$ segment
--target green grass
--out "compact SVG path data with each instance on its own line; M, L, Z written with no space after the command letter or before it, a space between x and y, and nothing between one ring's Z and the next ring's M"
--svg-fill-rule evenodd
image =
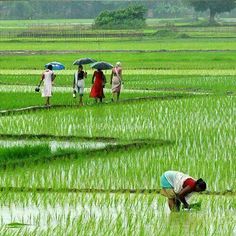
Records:
M18 147L0 148L0 165L17 160L22 160L26 158L33 158L38 156L49 155L52 153L47 145L42 145L40 146L32 146Z
M10 134L33 134L74 135L91 137L98 136L119 138L127 141L136 139L151 140L159 139L173 142L173 145L150 147L144 147L119 150L79 154L68 161L57 160L54 165L47 165L39 167L33 165L23 169L24 176L28 172L29 178L22 179L19 169L18 175L12 176L11 171L2 173L2 186L8 186L10 182L15 186L28 186L42 187L47 186L60 187L101 188L160 188L159 177L165 170L174 169L189 173L193 176L206 179L208 186L208 190L221 191L228 189L235 189L235 185L231 180L233 176L233 165L226 164L235 162L234 151L235 124L233 118L235 103L235 97L212 97L193 98L178 100L156 101L146 101L113 105L84 107L83 109L69 109L42 111L20 115L0 118L1 133ZM65 173L71 176L69 180L63 177ZM34 173L35 178L31 180L30 174ZM209 172L210 167L214 172ZM48 175L53 176L48 179Z
M234 27L207 27L191 26L182 20L173 22L176 27L176 34L185 33L192 37L187 39L147 37L135 39L120 39L117 32L106 31L102 32L94 31L88 28L91 21L72 20L68 23L78 23L78 31L90 33L104 33L97 38L84 38L0 39L1 50L42 50L33 55L0 55L0 110L18 108L45 104L41 94L34 93L34 87L38 82L44 66L47 62L56 60L66 64L66 70L57 72L56 85L52 101L52 105L61 105L65 107L14 113L0 116L0 145L0 182L1 196L0 235L85 235L89 233L95 235L233 235L235 231L235 200L233 196L199 195L193 197L193 202L201 202L201 209L197 211L184 212L169 214L166 208L166 199L156 194L108 193L112 190L127 189L160 189L160 177L163 172L170 169L182 171L196 178L202 177L206 182L208 191L216 193L235 193L236 188L234 178L236 124L234 119L236 103L235 92L235 55L236 45ZM85 106L77 108L78 100L72 98L72 78L75 67L71 64L75 59L86 56L113 62L122 61L124 80L124 88L131 90L121 92L121 103L110 103L111 93L107 89L105 104L95 104L86 91L84 98ZM73 25L65 25L65 21L58 21L61 26L55 26L55 21L0 21L1 31L26 31L49 26L54 30L58 27L66 31L65 36L75 30ZM176 52L149 53L117 52L87 52L64 54L56 54L50 50L176 50ZM149 27L142 32L151 35L156 29L157 24L161 30L169 21L158 21L148 22ZM67 193L74 189L106 189L107 193L87 192ZM57 151L52 151L51 141L64 139ZM92 71L86 66L89 75L85 86L89 89ZM83 144L92 139L94 145L84 148ZM21 146L13 146L19 139L25 144ZM114 33L114 38L105 38L106 33ZM95 144L103 142L103 146L98 148ZM4 143L14 147L3 147ZM160 99L146 99L153 96ZM74 148L64 148L71 144ZM145 97L145 100L138 100L139 97ZM109 70L106 74L109 82ZM133 101L124 101L130 97ZM213 52L206 50L223 50ZM111 145L107 140L113 140ZM194 92L203 93L193 95Z
M174 69L178 70L183 69L187 70L194 69L199 69L211 70L215 69L219 70L224 69L231 69L235 70L236 68L235 58L236 52L218 52L217 54L213 52L190 52L158 53L111 53L104 53L100 52L98 53L81 53L80 55L74 54L69 54L33 55L10 55L12 56L6 55L1 56L0 61L1 65L1 69L15 70L20 69L28 70L39 69L43 69L45 64L51 61L58 61L65 64L66 69L77 69L72 64L75 60L81 57L89 57L93 58L97 60L102 60L107 61L114 64L118 61L121 61L124 69L124 74L126 69L158 69L169 70ZM89 69L89 66L85 67Z
M12 193L4 192L3 198L8 207L2 205L9 220L4 219L3 212L0 216L2 220L0 231L2 235L9 235L13 234L24 235L62 235L66 233L68 235L87 235L88 230L92 235L145 235L149 234L154 235L212 235L210 234L231 236L234 231L234 222L235 218L232 206L234 202L233 198L223 197L199 196L195 198L203 201L203 208L201 212L196 211L167 214L164 206L166 199L160 196L149 194L137 195L121 194L79 194L43 193L39 194L25 193ZM17 216L13 212L19 212ZM60 200L60 206L57 205Z
M135 50L139 49L144 50L236 50L236 43L235 39L170 39L159 39L129 40L110 40L105 38L89 39L82 39L78 41L78 39L34 39L28 39L0 40L0 47L6 50L89 50L117 50L121 49L126 50Z
M217 76L217 73L215 76L185 75L158 75L146 74L142 75L134 74L124 74L124 88L137 90L138 89L143 90L147 89L152 90L172 90L174 91L179 90L196 91L217 92L215 93L235 92L236 84L235 76ZM0 85L11 85L14 87L18 85L27 85L36 86L39 80L36 75L24 75L15 73L14 75L4 74L0 75ZM59 75L55 82L55 86L60 86L71 87L73 80L73 75L71 71L71 75L64 75L66 74ZM91 84L91 75L90 73L86 81L86 88L90 88ZM110 88L110 84L108 82L106 88ZM107 74L107 78L109 82L109 74Z
M0 110L11 109L22 108L32 106L43 106L45 103L45 99L41 97L41 93L29 92L0 92ZM164 97L168 98L168 96L172 96L173 92L165 91L157 91L149 92L145 91L135 92L130 91L126 92L123 92L120 97L121 100L140 98L157 97ZM78 106L79 104L79 98L72 98L72 87L70 92L64 92L66 93L56 92L54 93L51 99L51 105ZM83 100L85 105L94 105L94 100L89 97L89 91L84 94ZM112 95L110 91L105 93L106 98L105 96L104 103L111 102ZM178 96L185 96L185 93L180 91L179 93L178 91L173 95ZM31 89L34 90L34 88Z

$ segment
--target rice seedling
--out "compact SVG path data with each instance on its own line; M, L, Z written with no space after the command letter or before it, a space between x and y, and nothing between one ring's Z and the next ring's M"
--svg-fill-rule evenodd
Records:
M206 197L198 196L197 198L204 200L204 208L201 212L197 211L176 213L169 214L166 208L164 199L156 195L139 195L107 194L103 195L99 194L92 195L84 194L51 194L45 193L40 195L19 193L5 193L5 200L8 207L1 206L1 211L0 216L2 223L1 232L22 233L27 232L27 235L68 234L73 234L88 235L86 233L107 235L111 234L116 235L126 235L147 234L147 233L163 235L167 233L170 235L180 235L185 234L198 235L196 234L209 235L214 234L219 235L223 233L226 235L231 235L236 231L233 222L235 218L235 209L225 209L225 205L229 206L233 203L233 199L225 197L221 198L213 197ZM28 202L24 203L24 198L28 198ZM18 213L16 218L16 214L12 214L13 210ZM60 204L59 206L56 199L60 199ZM208 203L213 201L213 205ZM40 205L37 204L40 200Z
M194 90L200 91L205 90L217 92L234 91L236 81L234 76L226 76L212 75L208 76L192 75L173 75L176 73L174 70L172 75L165 74L161 74L160 72L155 73L149 70L150 74L144 74L140 75L136 72L134 70L132 74L126 71L124 76L125 88L125 92L127 89L138 90L153 89L158 90L162 89L171 90L183 90L185 89L189 91ZM13 92L17 91L22 92L27 91L32 92L34 88L29 86L35 86L38 81L36 79L36 75L21 75L17 73L13 75L6 74L4 75L0 75L0 83L3 84L0 91L5 91ZM55 92L71 92L71 87L72 75L67 74L69 75L61 74L59 79L56 82ZM87 89L90 89L90 79L88 78L85 85ZM110 89L110 84L106 84L106 88Z
M234 32L226 27L211 28L191 27L178 22L178 33L184 33L191 37L187 39L167 39L156 38L153 28L142 31L144 38L133 39L131 33L121 40L117 35L117 31L109 32L99 32L86 28L87 38L71 38L66 40L58 34L59 38L52 37L37 39L22 38L11 40L23 29L30 33L28 22L4 22L0 23L2 30L0 44L4 49L1 53L0 88L0 175L0 189L1 193L0 210L0 235L153 235L232 235L236 234L235 221L235 187L234 175L236 126L235 121L235 41L233 37ZM86 106L79 108L72 96L72 77L75 69L72 64L78 52L78 41L80 48L80 55L109 61L114 63L118 60L123 63L125 84L120 103L110 103L110 85L106 86L105 92L107 97L104 104L94 104L88 97L92 70L88 69L88 76L84 101ZM207 193L193 196L192 203L200 203L195 210L170 213L166 204L166 199L158 194L160 189L159 179L163 172L172 169L185 172L196 178L201 177L207 181ZM58 57L66 66L67 70L58 72L52 101L56 106L51 109L33 109L21 112L4 112L2 110L42 105L40 95L34 93L34 88L38 81L44 65ZM55 21L45 21L36 26L34 21L31 29L32 33L42 28L55 30ZM72 26L61 23L65 30L65 37L69 37L73 30ZM16 55L8 50L21 50L21 54ZM10 32L13 38L4 38L5 32ZM86 22L70 21L77 24L92 23ZM165 23L158 22L159 27L165 27ZM43 44L43 54L39 54ZM111 72L105 73L108 79ZM100 36L95 39L92 34ZM123 30L120 34L128 34Z
M226 51L218 52L216 56L213 52L181 52L176 51L171 53L165 52L156 53L152 52L146 52L140 53L127 51L129 52L115 52L115 54L110 52L87 52L80 56L95 58L97 60L104 60L115 64L117 60L121 61L125 69L137 69L145 71L146 69L173 70L210 70L218 70L216 71L225 70L235 70L235 51ZM16 70L22 70L25 72L27 70L43 70L45 64L50 61L60 60L65 65L67 70L73 70L76 68L71 64L76 58L74 53L67 54L39 55L3 55L0 60L1 66L1 70L13 70L11 65L14 64ZM41 71L37 75L41 75Z
M99 107L93 106L86 109L77 116L78 111L73 109L56 111L45 111L9 117L0 117L0 123L2 127L2 133L11 134L30 134L34 133L60 135L78 135L78 129L80 135L89 137L98 136L102 133L104 137L114 137L124 141L141 139L154 141L158 139L174 142L172 145L150 146L130 147L128 153L125 148L104 150L77 154L71 160L55 161L52 165L30 166L18 171L18 175L14 176L11 169L2 173L1 186L22 186L47 187L60 188L64 187L73 188L124 189L143 189L159 189L159 177L166 169L180 169L195 176L200 176L207 179L209 191L221 191L236 189L231 180L234 166L229 164L234 162L234 151L235 123L233 119L235 97L207 97L168 101L149 101L147 107L147 102L140 102L132 104L121 104ZM210 166L218 175L208 175ZM132 116L125 115L128 111ZM81 121L85 126L80 127Z

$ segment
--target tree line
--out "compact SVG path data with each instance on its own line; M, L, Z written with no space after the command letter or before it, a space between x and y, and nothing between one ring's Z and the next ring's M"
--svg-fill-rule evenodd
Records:
M71 19L96 18L101 12L114 11L127 8L131 5L136 4L142 4L147 10L144 17L157 18L170 18L192 16L194 15L194 11L205 15L209 13L210 17L209 18L211 23L214 23L216 14L232 11L235 8L236 0L159 0L137 1L98 1L90 0L86 1L66 0L47 0L49 1L41 0L42 1L30 0L12 1L0 1L0 20L11 19ZM229 17L234 17L236 14L236 10L231 13L227 13Z

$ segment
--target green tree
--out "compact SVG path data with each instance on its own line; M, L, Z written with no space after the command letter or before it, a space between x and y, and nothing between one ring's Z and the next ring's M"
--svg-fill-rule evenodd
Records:
M185 0L187 3L194 7L195 11L201 11L201 12L209 10L210 12L209 22L210 24L214 24L216 23L215 18L216 14L219 13L225 12L229 12L236 7L236 1L234 0Z
M144 27L145 23L145 14L147 10L143 5L132 5L124 9L121 9L113 11L109 11L107 10L103 11L96 17L95 22L95 27L100 28L120 28L118 29L125 28L139 28Z

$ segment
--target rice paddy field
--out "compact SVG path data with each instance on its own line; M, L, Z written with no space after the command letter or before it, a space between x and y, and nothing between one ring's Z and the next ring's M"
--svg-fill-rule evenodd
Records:
M90 20L77 21L73 20L49 21L38 22L32 21L1 21L0 26L2 31L0 37L0 188L1 195L0 206L0 235L176 235L236 235L236 183L235 179L236 145L236 42L235 22L216 27L192 26L186 23L173 23L175 35L164 37L155 35L156 29L165 30L166 24L162 21L149 21L147 28L138 32L99 31L92 29ZM107 78L104 102L96 104L89 96L93 71L88 64L84 66L88 74L85 87L84 105L80 107L78 98L74 99L72 93L73 73L77 68L72 65L75 60L83 57L91 57L97 60L104 60L114 64L118 61L122 62L124 82L119 102L111 102L110 71L104 71ZM160 195L160 177L166 170L176 170L184 172L196 178L202 177L207 182L207 190L201 194L196 194L191 198L192 202L201 202L201 208L197 210L174 212L169 211L166 199ZM40 94L34 91L46 63L59 60L67 68L62 71L55 71L56 77L50 108L44 107L44 101ZM185 33L188 37L178 37ZM43 35L48 30L51 34Z

